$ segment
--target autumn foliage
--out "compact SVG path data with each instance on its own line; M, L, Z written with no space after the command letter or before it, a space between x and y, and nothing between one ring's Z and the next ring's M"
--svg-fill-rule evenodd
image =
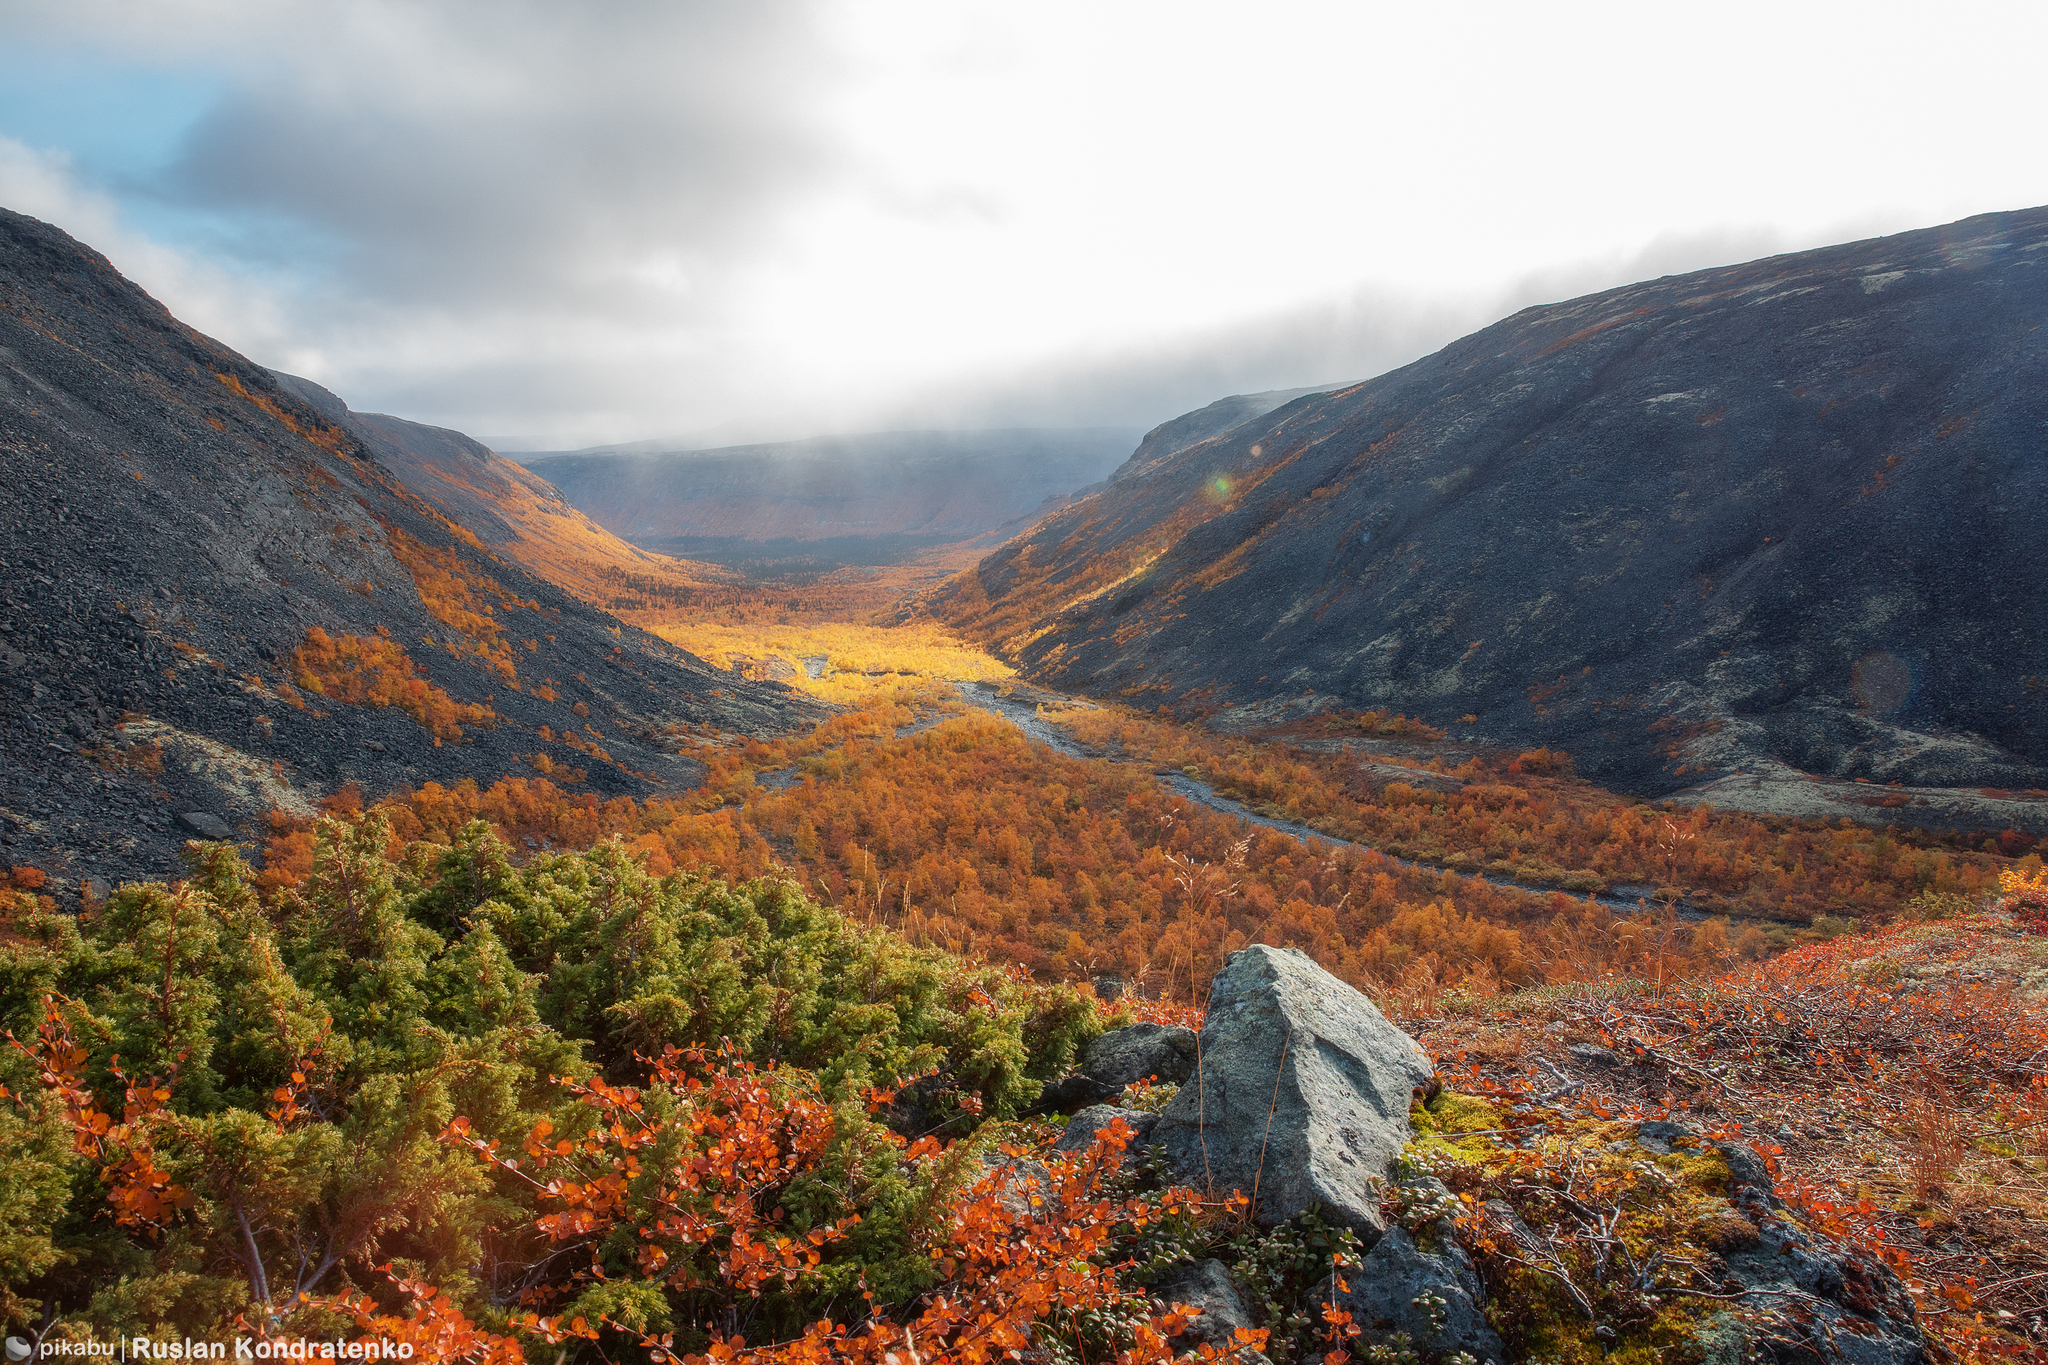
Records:
M427 546L397 527L386 524L385 531L390 550L410 574L429 614L456 633L456 639L444 642L455 654L474 657L513 689L519 686L514 651L493 608L539 609L539 604L515 595L470 562L456 549Z
M749 678L781 680L830 702L851 703L924 679L999 681L1015 676L1012 669L928 622L885 627L829 623L733 626L711 620L651 626L656 634L721 668L739 668ZM810 677L807 660L819 668L819 677Z
M302 690L352 705L397 708L431 731L437 740L461 741L464 725L489 725L495 714L485 705L456 702L448 693L422 678L402 646L387 638L346 635L331 637L317 625L308 629L304 643L294 652L291 662L292 681Z
M1044 1328L1097 1338L1098 1349L1125 1365L1174 1360L1168 1340L1186 1321L1181 1311L1156 1316L1143 1294L1121 1280L1115 1239L1201 1203L1189 1189L1119 1198L1105 1190L1131 1134L1120 1119L1087 1152L1027 1167L1023 1150L1004 1146L985 1163L929 1136L910 1142L886 1129L866 1129L863 1145L835 1144L834 1110L808 1076L759 1071L733 1056L671 1050L650 1062L649 1088L564 1084L589 1103L595 1118L582 1138L561 1137L544 1121L527 1136L523 1158L507 1157L459 1117L443 1135L528 1187L544 1212L534 1225L554 1243L591 1250L593 1268L608 1235L624 1229L638 1279L680 1296L711 1329L700 1351L679 1354L688 1365L887 1365L911 1353L924 1360L978 1362L1016 1357L1046 1342ZM778 1319L762 1311L780 1299L815 1303L820 1285L849 1283L830 1261L861 1216L860 1167L881 1158L917 1193L895 1233L895 1257L917 1270L902 1302L863 1287L850 1315ZM527 1313L517 1322L548 1344L622 1334L662 1358L677 1356L676 1331L649 1331L650 1313ZM791 1212L799 1191L846 1208L832 1222ZM1239 1350L1263 1347L1265 1332L1240 1332ZM738 1328L749 1319L758 1324L751 1344ZM871 1093L870 1109L889 1096Z
M569 796L543 782L425 790L314 826L296 870L262 884L217 846L181 890L129 886L77 922L17 894L1 1002L15 1036L0 1119L9 1178L46 1201L13 1291L89 1320L201 1331L232 1303L252 1331L395 1338L437 1358L505 1365L579 1342L711 1365L882 1365L1052 1351L1061 1360L1164 1361L1187 1316L1148 1303L1144 1270L1164 1256L1253 1255L1281 1233L1237 1229L1240 1206L1145 1182L1115 1160L1122 1133L1061 1161L1041 1150L1049 1129L1010 1118L1104 1018L1087 994L967 963L815 906L783 880L738 887L696 874L651 875L630 849L707 855L722 829L727 851L774 856L747 808L820 782L760 791L744 762L719 769L720 789L659 806ZM1874 1247L1958 1315L1946 1339L1987 1359L2007 1304L2027 1305L2027 1220L1969 1210L1967 1172L1986 1170L1985 1141L2033 1152L2048 1030L2004 983L1970 974L2048 956L2018 916L2046 878L2026 863L2008 871L2003 918L1956 916L1928 897L1887 936L1841 935L1718 979L1611 975L1566 990L1510 991L1434 1016L1425 1035L1449 1081L1543 1120L1542 1039L1586 1041L1625 1059L1579 1117L1593 1122L1678 1108L1769 1133L1817 1106L1865 1147L1889 1132L1896 1184L1857 1185L1784 1149L1785 1191L1816 1228ZM1292 855L1223 827L1231 843L1162 852L1164 907L1177 918L1243 898L1264 858ZM966 717L900 738L871 714L844 716L820 763L864 743L899 756L999 744ZM1557 1181L1584 1204L1608 1176L1544 1148L1556 1169L1507 1165L1474 1181ZM941 1130L919 1141L874 1121L914 1081ZM59 1216L72 1196L32 1173L77 1167L95 1191L75 1234ZM1616 1232L1559 1230L1560 1266L1580 1277ZM589 852L537 851L521 861L477 816ZM121 1239L125 1281L92 1243L91 1219ZM1183 810L1153 828L1170 840L1199 823ZM1292 1335L1262 1343L1275 1359L1302 1360ZM1330 1321L1327 1349L1344 1353L1347 1324ZM1924 975L1935 960L1968 965L1950 979Z
M915 1287L935 1273L904 1245L903 1215L920 1199L861 1100L875 1087L915 1078L942 1126L1008 1120L1101 1024L1089 997L910 948L813 905L787 884L650 878L614 845L512 865L481 824L460 830L453 845L400 845L374 812L321 825L305 876L264 893L226 846L208 846L181 887L126 886L76 919L11 891L0 1007L16 1045L0 1050L0 1183L16 1221L0 1248L9 1315L172 1335L207 1335L238 1317L257 1335L330 1337L345 1327L436 1347L439 1359L518 1360L511 1310L651 1324L615 1288L634 1269L679 1306L659 1313L687 1327L702 1296L733 1304L731 1281L799 1291L809 1249L831 1246L847 1279ZM480 1164L455 1134L505 1153L533 1178ZM800 1296L784 1307L809 1322L815 1303Z
M1917 895L1972 895L1996 881L1997 858L1936 839L1873 829L1646 807L1566 778L1474 766L1455 798L1397 781L1367 792L1343 757L1247 743L1128 713L1064 715L1070 730L1121 761L1071 759L1029 742L1009 723L965 709L929 684L869 698L810 734L772 743L699 741L705 785L686 796L604 799L534 778L397 792L383 807L401 837L448 840L470 819L486 820L516 847L579 848L616 835L656 872L715 867L749 878L780 867L850 916L968 956L1019 964L1041 978L1115 978L1141 995L1191 997L1232 950L1254 940L1298 947L1384 1001L1626 975L1671 980L1848 929L1850 913L1887 917ZM1153 768L1191 770L1251 807L1379 844L1381 850L1310 844L1193 804L1160 786ZM264 878L288 880L311 846L290 824L281 827ZM1623 883L1635 877L1647 902L1633 913L1571 892ZM1724 915L1683 920L1650 896L1654 886L1675 887ZM1554 859L1576 863L1584 880L1561 876ZM1436 867L1405 861L1435 852Z
M9 1047L31 1063L46 1100L54 1102L62 1127L68 1131L73 1151L97 1167L110 1215L117 1226L141 1232L161 1230L178 1211L192 1207L193 1195L159 1166L152 1142L153 1129L168 1115L169 1089L155 1077L140 1081L121 1070L117 1056L106 1061L107 1076L124 1092L123 1114L118 1119L102 1108L84 1073L91 1055L74 1037L66 1002L52 996L44 998L42 1016L32 1042L26 1044L8 1032Z
M2038 1185L2048 1138L2048 1016L2035 983L2048 969L2048 943L2030 914L2029 891L2048 880L2035 868L2007 871L2005 894L1986 902L1931 898L1885 929L1811 944L1713 978L1490 1002L1470 1017L1436 1021L1420 1031L1450 1085L1493 1096L1507 1123L1558 1125L1558 1109L1583 1122L1669 1114L1752 1146L1777 1176L1779 1194L1820 1234L1861 1248L1903 1276L1939 1349L1960 1360L2048 1360L2048 1203ZM1588 1067L1588 1048L1615 1059ZM1581 1082L1567 1091L1559 1086L1560 1070Z
M1192 769L1218 790L1261 813L1298 821L1333 836L1365 842L1391 853L1579 893L1619 884L1678 892L1709 912L1809 923L1819 916L1887 915L1921 891L1973 895L1994 889L1998 863L1952 835L1833 822L1792 820L1697 808L1664 811L1571 778L1568 757L1545 749L1503 758L1478 757L1451 771L1412 759L1380 759L1369 777L1351 756L1216 734L1198 726L1108 707L1062 713L1064 727L1088 745L1176 770ZM1391 775L1404 765L1416 774L1411 780Z
M268 396L249 392L238 376L217 371L214 378L225 388L257 407L293 432L329 453L340 454L350 449L355 442L344 430L308 413L302 417L299 413L287 408Z

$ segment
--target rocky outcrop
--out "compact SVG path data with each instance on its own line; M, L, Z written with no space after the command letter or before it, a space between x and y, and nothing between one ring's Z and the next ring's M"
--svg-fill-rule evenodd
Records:
M1047 1083L1025 1114L1078 1114L1081 1110L1115 1101L1129 1085L1150 1078L1162 1083L1179 1084L1194 1071L1198 1052L1194 1032L1183 1027L1142 1023L1104 1033L1091 1041L1083 1051L1078 1071Z
M1734 1143L1717 1143L1731 1173L1729 1201L1737 1215L1718 1233L1732 1289L1739 1290L1744 1311L1739 1324L1753 1359L1787 1365L1922 1365L1928 1355L1911 1296L1895 1272L1865 1251L1833 1242L1795 1223L1773 1191L1771 1176L1753 1152Z
M1297 951L1255 946L1232 955L1213 982L1197 1068L1161 1116L1099 1104L1079 1111L1054 1147L1060 1155L1083 1151L1118 1118L1152 1157L1124 1170L1142 1189L1155 1180L1252 1194L1257 1224L1296 1226L1252 1237L1284 1243L1316 1225L1304 1213L1351 1228L1369 1250L1340 1271L1327 1259L1278 1294L1274 1262L1241 1238L1146 1270L1147 1290L1160 1312L1178 1303L1199 1309L1173 1343L1181 1352L1230 1345L1239 1326L1279 1331L1297 1359L1320 1356L1325 1309L1347 1313L1358 1330L1353 1357L1498 1363L1557 1332L1588 1354L1666 1350L1676 1338L1688 1359L1785 1365L1924 1365L1928 1352L1909 1292L1883 1262L1805 1227L1774 1194L1771 1174L1752 1150L1671 1121L1615 1122L1563 1119L1545 1126L1544 1148L1566 1165L1547 1167L1474 1098L1442 1095L1424 1052L1359 994ZM1589 1223L1605 1239L1597 1210L1553 1195L1545 1181L1564 1169L1621 1172L1659 1231L1660 1244L1587 1271L1583 1259ZM1124 1030L1083 1055L1091 1065L1173 1046L1164 1030ZM1045 1186L1044 1167L1012 1159L1006 1204L1021 1215ZM1574 1051L1583 1065L1620 1066L1612 1051Z
M1413 1134L1407 1115L1415 1090L1433 1079L1433 1065L1416 1042L1387 1021L1367 998L1298 951L1258 945L1232 955L1213 983L1202 1035L1202 1067L1181 1089L1150 1134L1177 1179L1198 1189L1240 1190L1253 1199L1253 1216L1265 1226L1283 1222L1313 1207L1370 1242L1383 1230L1379 1196L1387 1165Z
M1024 1111L1026 1115L1072 1113L1113 1100L1125 1089L1122 1085L1108 1085L1082 1073L1075 1073L1046 1083L1036 1100Z
M1104 1033L1089 1043L1081 1056L1081 1073L1102 1084L1115 1086L1118 1090L1149 1077L1161 1083L1180 1084L1193 1074L1197 1059L1197 1040L1193 1031L1184 1027L1142 1023Z
M1367 1346L1391 1346L1397 1336L1434 1358L1465 1352L1482 1362L1504 1360L1505 1346L1485 1317L1486 1290L1447 1210L1456 1208L1457 1200L1439 1180L1425 1178L1405 1183L1403 1192L1412 1200L1434 1199L1446 1211L1427 1226L1428 1250L1401 1226L1391 1226L1356 1268L1330 1277L1311 1295L1315 1301L1350 1313Z
M1237 1331L1258 1326L1246 1305L1242 1287L1227 1265L1215 1258L1179 1265L1151 1286L1151 1297L1159 1312L1181 1307L1197 1310L1182 1333L1169 1341L1178 1352L1198 1351L1204 1345L1223 1352L1235 1344ZM1242 1358L1249 1365L1265 1360L1264 1354L1248 1351Z

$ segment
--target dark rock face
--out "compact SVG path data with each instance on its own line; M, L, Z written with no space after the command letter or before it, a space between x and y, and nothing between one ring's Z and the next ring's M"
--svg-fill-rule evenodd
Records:
M1416 1042L1386 1020L1367 998L1299 952L1257 945L1233 954L1213 982L1202 1038L1202 1067L1179 1091L1149 1135L1179 1182L1201 1189L1240 1190L1253 1198L1253 1217L1263 1226L1279 1224L1316 1205L1329 1222L1350 1227L1369 1243L1384 1229L1379 1190L1389 1162L1413 1135L1408 1115L1415 1088L1433 1079L1433 1066Z
M1928 1357L1910 1293L1890 1268L1860 1249L1838 1245L1801 1227L1787 1215L1760 1160L1746 1148L1724 1143L1716 1145L1731 1169L1730 1203L1751 1226L1731 1229L1723 1252L1730 1280L1753 1296L1743 1300L1750 1358L1786 1365L1921 1365Z
M1487 1298L1481 1279L1449 1216L1437 1219L1428 1229L1435 1246L1425 1251L1403 1227L1391 1226L1358 1266L1341 1277L1333 1276L1314 1291L1313 1299L1351 1313L1366 1346L1391 1345L1394 1337L1401 1336L1432 1360L1464 1351L1480 1361L1497 1362L1505 1358L1504 1344L1487 1321L1484 1310ZM1438 1180L1426 1178L1407 1184L1455 1206L1455 1198Z
M382 414L353 412L339 396L310 380L278 371L270 371L280 387L362 441L379 465L493 547L515 540L518 530L505 521L500 511L519 467L496 457L488 447L462 433Z
M67 897L85 876L100 885L177 873L184 811L209 817L208 836L254 837L273 807L299 813L350 781L372 797L402 785L538 774L524 760L538 751L587 772L586 788L602 796L688 789L702 771L658 731L679 722L766 734L801 723L818 709L778 685L746 682L613 620L487 552L378 465L364 445L244 358L184 326L96 254L47 224L0 210L0 543L0 863L40 866ZM392 633L426 680L459 702L489 705L498 720L445 744L397 708L362 709L313 697L302 710L281 699L291 657L314 625L333 635ZM513 652L519 691L433 616L394 548L398 533L503 590L488 603ZM538 737L541 725L558 732L595 728L613 763ZM535 695L551 677L556 700Z
M1760 763L1923 786L2048 786L2048 561L2031 551L2034 512L2048 495L2048 209L2034 209L1627 287L1520 313L1405 368L1338 392L1309 397L1173 449L1166 433L1108 483L955 580L938 609L1053 687L1223 708L1278 698L1406 711L1502 744L1566 748L1586 776L1657 796Z
M1197 1058L1196 1034L1184 1027L1142 1023L1102 1034L1087 1045L1081 1059L1081 1072L1101 1084L1114 1086L1118 1090L1151 1076L1163 1083L1178 1084L1185 1081L1195 1070Z
M1108 1085L1085 1074L1077 1073L1047 1083L1036 1100L1025 1112L1029 1114L1062 1113L1074 1114L1085 1108L1102 1104L1117 1097L1125 1087L1121 1085Z
M235 832L227 823L218 816L207 812L186 812L178 817L179 823L199 838L205 840L228 840L234 838Z

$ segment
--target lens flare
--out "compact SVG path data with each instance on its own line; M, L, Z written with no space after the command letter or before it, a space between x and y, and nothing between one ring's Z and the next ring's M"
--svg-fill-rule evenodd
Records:
M1939 250L1949 266L1970 269L1989 264L1990 254L2010 245L2007 230L2001 226L1987 229L1975 224L1967 237L1952 234L1958 224L1942 229Z
M1911 665L1896 655L1887 651L1874 651L1861 657L1852 668L1851 688L1863 710L1879 714L1895 712L1911 698L1916 680Z

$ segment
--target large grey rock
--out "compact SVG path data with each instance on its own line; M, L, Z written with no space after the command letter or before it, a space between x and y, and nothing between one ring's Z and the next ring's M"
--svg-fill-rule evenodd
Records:
M1262 1225L1276 1225L1318 1204L1331 1222L1350 1227L1369 1245L1381 1233L1380 1187L1389 1161L1413 1135L1407 1115L1414 1089L1431 1079L1434 1067L1415 1041L1386 1020L1367 998L1297 951L1258 945L1233 954L1214 980L1202 1037L1202 1066L1165 1110L1151 1135L1178 1181L1221 1194L1235 1188L1254 1198L1253 1217Z
M1108 1085L1082 1073L1075 1073L1044 1084L1037 1099L1022 1112L1026 1115L1065 1113L1076 1114L1085 1108L1103 1104L1118 1097L1124 1088L1120 1085Z
M1120 1117L1134 1130L1131 1145L1142 1143L1159 1120L1157 1114L1105 1105L1094 1105L1083 1109L1069 1121L1061 1137L1053 1144L1053 1150L1063 1152L1086 1150L1094 1141L1097 1134Z
M235 831L219 816L209 812L194 811L179 814L178 820L196 835L205 840L220 841L233 840Z
M1089 1043L1082 1054L1080 1071L1098 1082L1120 1089L1151 1076L1163 1083L1180 1084L1193 1074L1197 1060L1197 1041L1194 1032L1186 1027L1141 1023L1104 1033Z
M1150 1295L1161 1312L1180 1304L1200 1310L1182 1333L1169 1341L1180 1352L1193 1351L1206 1344L1223 1351L1234 1345L1236 1329L1256 1327L1235 1276L1221 1260L1209 1259L1179 1264L1151 1286ZM1248 1352L1245 1359L1253 1363L1265 1359L1260 1353Z

